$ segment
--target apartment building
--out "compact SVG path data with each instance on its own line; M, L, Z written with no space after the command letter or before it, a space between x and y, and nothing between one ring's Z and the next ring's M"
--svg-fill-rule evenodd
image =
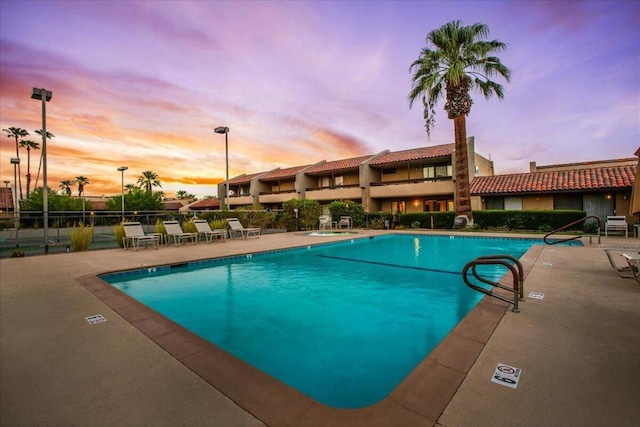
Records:
M331 161L323 160L313 164L237 176L229 180L229 204L231 209L258 203L267 208L278 209L285 202L293 198L316 200L327 208L332 201L345 200L361 203L367 212L412 212L453 210L454 193L455 159L454 143L392 152L388 150L375 154ZM493 163L475 152L474 137L469 137L468 141L469 177L493 175ZM218 194L225 195L226 181L218 185Z

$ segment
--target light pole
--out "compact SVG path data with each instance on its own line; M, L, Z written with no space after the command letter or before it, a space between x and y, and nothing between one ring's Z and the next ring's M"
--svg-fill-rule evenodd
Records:
M16 241L16 247L18 247L18 226L19 218L18 214L19 210L19 205L17 183L17 168L20 163L20 158L10 158L10 162L14 167L14 207L13 205L14 211L14 225Z
M226 210L229 210L229 199L228 201L229 193L229 173L228 150L228 138L229 128L221 126L215 128L213 132L220 134L225 134L225 147L226 169L226 179L225 183L226 185L224 201L225 199L225 206Z
M125 219L124 214L125 207L124 186L124 171L128 170L128 167L124 166L120 167L116 169L121 172L122 179L121 181L122 197L121 201L122 213L122 221L123 223Z
M42 145L43 171L43 212L44 234L44 251L46 255L49 251L48 236L48 198L47 175L47 166L46 143L47 136L46 125L46 102L50 101L52 97L52 91L48 91L44 88L37 88L33 87L31 98L42 101L42 136L43 140Z

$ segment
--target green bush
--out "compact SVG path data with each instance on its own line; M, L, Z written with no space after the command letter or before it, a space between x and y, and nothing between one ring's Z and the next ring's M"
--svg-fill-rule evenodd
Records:
M94 230L93 226L85 226L81 221L76 228L75 226L71 231L70 236L70 246L74 252L87 251L89 250L89 247L93 237Z
M349 216L352 220L353 227L360 228L365 227L365 214L363 206L358 203L350 201L335 201L329 204L329 211L333 222L334 221L339 221L341 216Z
M319 203L315 200L306 199L302 200L298 199L291 199L283 203L283 211L282 215L279 219L279 223L288 231L305 230L314 230L318 228L318 219L322 212L322 208ZM297 216L296 215L295 209L298 209Z
M508 228L509 231L521 229L526 230L554 230L581 219L586 216L586 212L577 210L514 211L496 210L473 211L474 222L480 225L483 229L496 228ZM584 223L580 223L571 228L573 230L580 230L584 227Z
M114 232L117 244L122 248L124 247L124 240L123 240L125 235L124 230L122 223L120 223L115 226L114 227Z

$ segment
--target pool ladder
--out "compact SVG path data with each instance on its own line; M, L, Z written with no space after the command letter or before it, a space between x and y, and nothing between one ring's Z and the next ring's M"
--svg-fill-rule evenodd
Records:
M518 305L519 301L524 301L524 280L523 267L519 260L509 255L504 255L491 255L479 257L465 265L462 272L463 279L466 285L473 289L488 295L513 304L512 311L516 313L520 312ZM506 286L480 276L476 268L479 265L500 265L504 266L511 271L513 278L513 287ZM496 287L513 292L513 299L493 292L493 289L488 289L472 284L468 278L468 273L469 269L477 280L491 286Z

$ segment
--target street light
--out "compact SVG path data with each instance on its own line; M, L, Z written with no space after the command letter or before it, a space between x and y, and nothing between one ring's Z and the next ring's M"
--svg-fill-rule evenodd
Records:
M19 218L18 214L19 210L19 205L17 183L17 168L20 163L20 158L10 158L10 162L14 167L14 225L16 240L16 247L18 247L18 226Z
M225 134L225 146L226 168L226 182L225 199L224 197L225 202L225 206L228 211L229 209L229 199L228 201L229 193L229 173L228 150L228 136L229 128L221 126L215 128L213 132L220 134Z
M42 101L42 136L43 140L42 145L43 171L43 207L44 239L44 251L46 255L49 251L48 238L48 198L47 175L47 166L46 143L47 136L46 125L46 102L50 101L52 97L52 91L48 91L43 88L37 88L33 87L31 98Z
M121 202L122 212L122 221L123 223L125 219L124 214L125 205L124 188L124 171L128 170L128 167L124 166L120 167L116 169L121 172L122 178L122 198Z

